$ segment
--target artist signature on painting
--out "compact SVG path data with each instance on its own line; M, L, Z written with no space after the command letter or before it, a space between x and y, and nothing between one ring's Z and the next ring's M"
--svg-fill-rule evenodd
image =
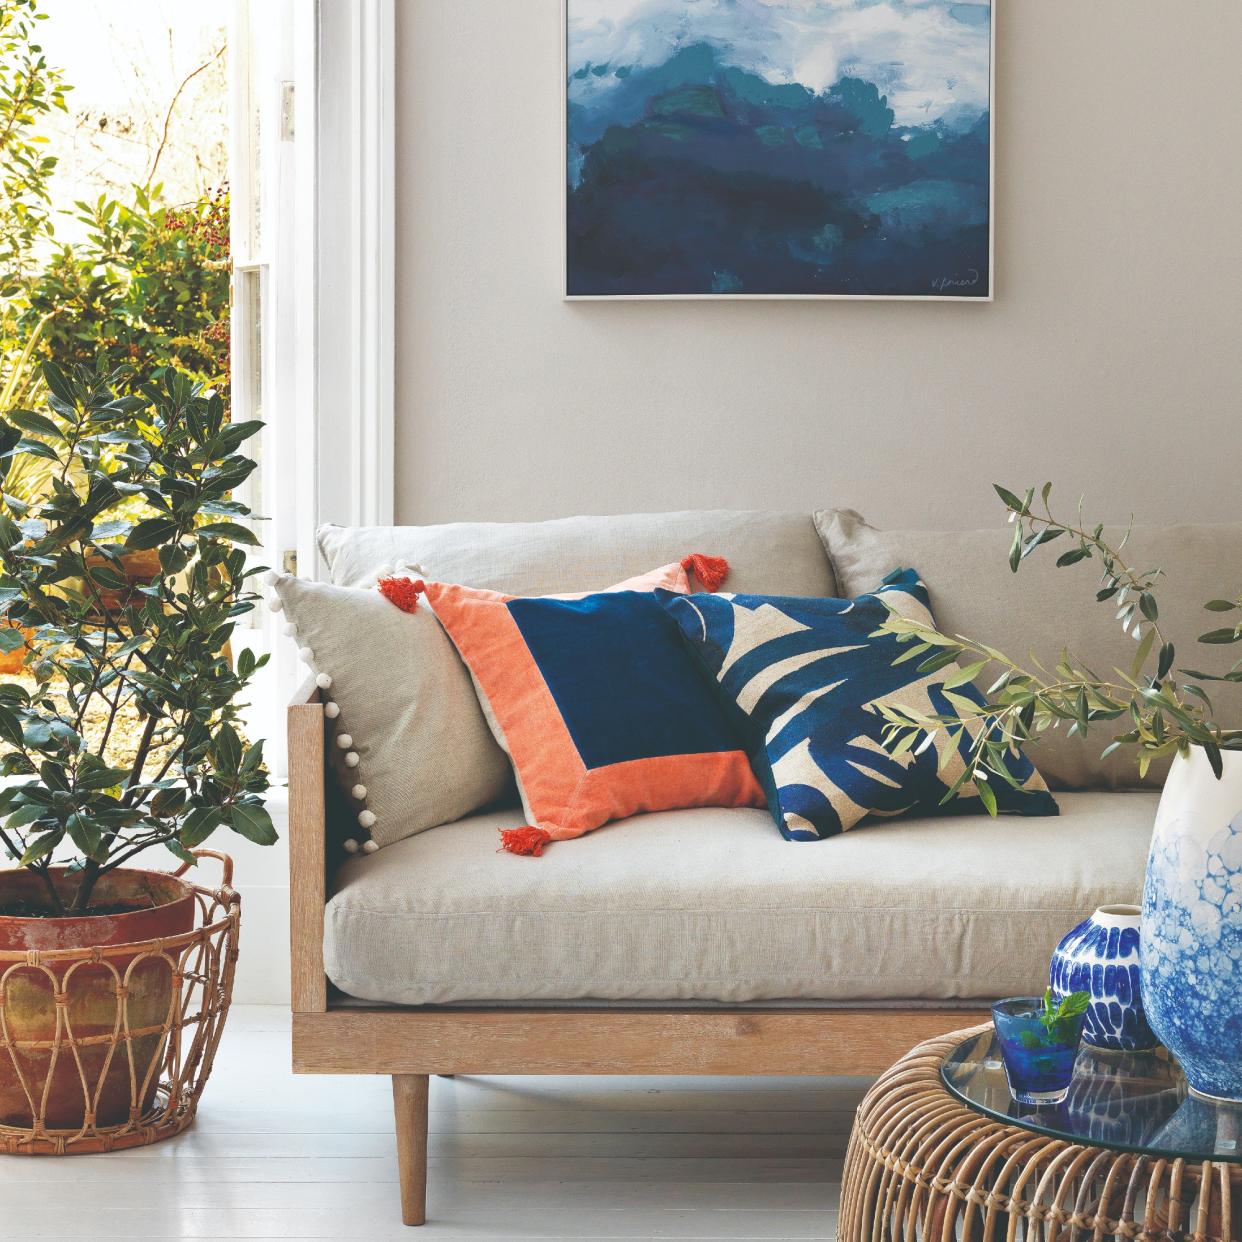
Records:
M935 277L931 283L932 289L937 292L943 292L950 289L967 288L976 286L980 280L979 270L971 268L965 276L959 275L948 275Z

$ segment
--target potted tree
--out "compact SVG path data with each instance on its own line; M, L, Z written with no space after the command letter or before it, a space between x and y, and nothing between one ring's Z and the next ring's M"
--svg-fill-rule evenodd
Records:
M151 1064L163 1048L182 971L163 943L191 931L198 906L193 888L167 872L133 867L151 849L193 866L196 849L221 827L264 845L277 838L261 798L267 786L261 742L245 743L238 727L238 697L263 660L242 649L234 665L228 654L233 627L255 602L244 545L257 542L244 520L250 511L230 495L254 467L238 450L261 424L229 424L220 396L170 369L121 389L122 376L81 370L73 376L45 363L46 411L12 410L0 422L0 473L18 472L33 458L48 467L46 485L32 500L19 499L5 487L0 509L0 653L21 653L22 674L0 683L0 845L15 865L0 872L0 954L44 953L51 964L27 970L0 964L0 996L9 1038L25 1050L0 1052L0 1125L66 1130L124 1122L135 1106L133 1082L143 1084L140 1111L156 1088ZM123 996L126 1028L150 1032L117 1055L114 1025ZM156 572L137 587L124 566L133 552L153 556ZM41 1103L30 1083L48 1084ZM62 1046L68 1030L77 1046Z
M1013 781L1002 761L1007 752L1055 728L1080 736L1101 725L1113 734L1103 753L1132 747L1141 775L1157 757L1173 756L1160 804L1147 869L1140 929L1140 962L1143 1008L1157 1038L1178 1057L1192 1092L1242 1102L1242 831L1242 721L1212 698L1219 685L1242 684L1242 661L1225 671L1207 672L1180 666L1181 640L1166 631L1157 598L1163 569L1136 570L1125 558L1126 537L1110 543L1103 526L1057 518L1050 506L1051 483L1022 494L995 486L1015 529L1008 560L1015 573L1034 552L1060 539L1058 567L1093 561L1102 569L1096 596L1101 605L1117 609L1117 623L1138 643L1129 669L1090 669L1066 650L1051 671L1033 659L1022 665L995 648L960 635L950 637L893 613L881 628L909 646L901 658L920 659L919 670L931 672L964 657L967 665L945 683L949 687L982 677L992 681L982 707L946 691L955 713L930 714L903 707L883 707L886 744L898 754L921 746L935 732L946 731L966 762L946 801L967 781L974 781L984 802L995 812L994 781ZM1219 570L1232 578L1220 596L1202 604L1218 621L1196 639L1217 648L1242 644L1242 594L1236 591L1240 566L1225 564Z

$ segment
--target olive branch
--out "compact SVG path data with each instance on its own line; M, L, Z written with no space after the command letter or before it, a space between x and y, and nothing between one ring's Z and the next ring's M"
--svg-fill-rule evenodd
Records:
M1086 735L1093 726L1111 723L1114 732L1102 758L1125 746L1136 747L1140 777L1157 758L1202 747L1218 779L1223 772L1222 750L1242 750L1242 730L1224 728L1214 721L1212 701L1203 683L1242 682L1242 660L1223 675L1175 667L1176 648L1161 626L1157 592L1162 569L1136 570L1124 559L1131 528L1114 547L1106 538L1103 525L1086 526L1079 509L1076 522L1061 522L1050 509L1051 482L1040 489L1040 511L1035 511L1035 488L1021 496L994 484L1015 528L1008 563L1016 574L1023 561L1045 545L1067 536L1073 543L1055 562L1059 568L1095 559L1103 568L1096 600L1116 609L1116 621L1138 643L1129 668L1097 673L1065 648L1051 671L1032 653L1024 666L994 647L960 635L949 636L892 610L873 636L892 635L905 649L894 663L919 659L918 672L926 674L963 662L944 679L943 690L955 713L926 713L906 706L876 705L885 722L881 739L891 754L922 753L941 732L955 745L942 754L942 765L955 755L964 738L968 741L965 766L941 801L950 802L967 783L973 782L989 812L996 814L995 779L1018 787L1004 763L1026 743L1065 726L1067 736ZM1198 642L1211 645L1242 644L1242 621L1201 634ZM980 705L954 690L990 675L995 675ZM1206 601L1204 608L1214 613L1242 612L1242 595Z

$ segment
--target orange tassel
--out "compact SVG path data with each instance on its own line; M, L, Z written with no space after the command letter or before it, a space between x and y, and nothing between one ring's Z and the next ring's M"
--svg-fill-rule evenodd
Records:
M543 849L552 839L551 834L545 830L532 826L523 826L515 829L501 830L502 849L515 855L541 856Z
M403 611L412 614L417 611L419 597L426 589L423 579L412 580L405 577L387 577L379 580L378 589L390 602Z
M725 558L693 553L681 560L681 567L694 575L708 592L713 593L719 590L729 571L729 564Z

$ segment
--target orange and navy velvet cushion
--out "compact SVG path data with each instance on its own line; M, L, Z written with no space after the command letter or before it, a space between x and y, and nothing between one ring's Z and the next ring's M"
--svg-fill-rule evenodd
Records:
M529 824L502 834L502 845L511 852L539 854L546 842L577 837L611 821L646 812L694 806L764 806L764 797L733 727L682 643L677 625L654 596L656 587L680 593L690 590L685 570L691 566L706 587L720 584L715 558L689 558L681 565L671 565L607 591L580 596L513 597L489 591L433 582L422 584L429 603L468 666L513 760Z

